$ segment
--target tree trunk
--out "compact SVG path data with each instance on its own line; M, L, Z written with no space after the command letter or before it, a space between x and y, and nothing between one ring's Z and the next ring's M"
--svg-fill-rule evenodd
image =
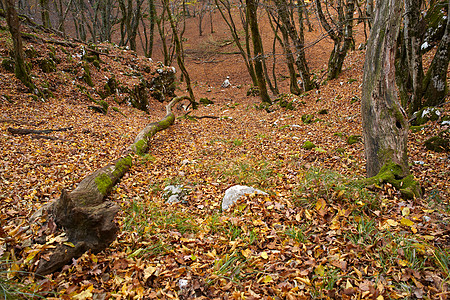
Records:
M250 76L252 80L253 85L256 86L258 85L257 82L253 64L249 59L249 57L246 53L240 41L240 38L233 19L231 12L231 6L229 2L225 0L220 0L215 0L216 5L222 17L226 23L230 30L233 40L238 48L241 55L243 59ZM223 10L222 6L227 10L228 19Z
M6 18L13 42L14 53L15 67L15 74L18 79L32 92L38 92L35 86L32 81L25 64L23 49L21 33L20 32L20 24L19 20L15 6L14 0L4 0L4 5L6 12Z
M402 42L399 51L399 56L397 59L397 81L400 93L401 102L404 108L407 109L409 116L421 108L423 72L421 49L420 50L423 33L420 30L421 26L417 26L420 22L420 9L422 4L422 0L405 0L405 10L403 32Z
M47 250L39 261L36 274L44 275L54 272L89 250L97 252L106 248L117 237L118 225L113 221L116 214L120 209L114 202L104 199L115 185L131 167L133 154L143 155L147 150L150 138L158 132L164 130L174 123L175 117L172 111L172 107L181 100L190 98L182 96L172 100L166 107L167 114L161 121L150 124L139 133L134 142L126 152L123 157L96 171L82 180L75 190L69 193L63 190L60 198L43 209L41 213L46 210L59 228L63 228L68 241L62 242L53 249Z
M41 15L42 23L45 28L50 28L51 26L49 11L49 5L48 0L41 0L39 1L41 8Z
M257 17L257 3L253 0L246 0L246 4L247 10L246 9L247 16L247 20L249 23L252 36L254 59L255 72L259 90L262 102L272 104L272 102L268 94L267 90L266 81L264 76L263 61L263 48L259 31Z
M420 190L409 171L407 151L408 119L398 99L395 83L395 56L402 13L402 0L377 1L374 22L368 43L364 68L362 100L362 109L363 133L365 142L366 169L368 178L380 174L379 181L388 181L409 196L420 196Z
M195 98L191 85L190 77L184 63L184 52L182 44L179 38L177 28L174 20L171 13L169 5L169 0L163 0L167 11L168 17L172 31L177 55L177 62L183 75L186 82L187 90L188 91L192 107L195 109L198 105Z
M295 62L301 77L304 91L308 91L314 88L315 86L314 82L311 80L309 68L307 64L304 49L304 42L303 23L299 27L300 31L298 34L294 25L291 21L287 8L285 0L275 0L277 11L281 21L285 27L293 43L296 50L296 58ZM299 16L300 20L303 18Z
M450 57L450 19L448 16L444 35L441 40L437 50L430 67L426 75L423 86L425 102L425 106L435 106L443 103L448 93L447 78L447 73ZM450 0L448 6L448 12L450 12Z

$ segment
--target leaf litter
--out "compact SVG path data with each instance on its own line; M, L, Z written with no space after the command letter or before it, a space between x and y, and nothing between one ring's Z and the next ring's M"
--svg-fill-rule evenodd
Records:
M0 167L1 229L1 254L7 279L22 284L31 291L47 298L78 299L335 299L398 299L402 298L447 299L449 294L450 196L448 155L426 151L422 141L441 130L437 121L417 133L410 133L409 144L410 161L423 161L410 167L426 191L423 199L405 200L391 185L360 187L356 179L365 175L362 141L347 145L346 136L361 135L360 98L364 52L351 52L340 79L330 81L317 92L306 93L298 97L291 96L295 111L274 105L271 114L259 108L259 98L245 96L245 89L234 88L224 91L200 84L195 88L198 96L214 97L214 104L201 107L191 115L220 117L215 119L178 118L175 125L153 137L148 155L134 158L132 168L108 196L123 207L117 219L121 229L117 240L101 253L86 253L58 272L41 278L32 275L41 252L66 238L62 235L53 235L40 246L32 241L39 233L37 224L29 221L31 215L47 202L58 198L63 188L71 190L85 176L121 155L142 127L164 115L164 105L152 100L149 115L107 98L110 105L117 105L122 113L110 109L105 116L85 109L90 101L76 85L87 86L63 72L48 73L45 80L55 83L54 97L39 103L23 92L13 74L2 72L1 92L9 97L1 99L1 139L2 163ZM270 196L252 194L242 198L228 211L220 212L220 202L226 189L234 184L245 184L267 191ZM39 129L73 127L71 131L51 133L58 140L46 140L8 134L7 128L12 126ZM168 184L181 184L190 190L182 202L166 205L163 193ZM103 59L118 79L127 71L109 56ZM132 62L135 57L129 52L111 48L112 52L123 61ZM304 125L301 115L314 114L314 122ZM94 69L93 76L99 84L104 81L102 72ZM312 151L300 148L307 140L317 145ZM62 65L77 63L63 60ZM317 114L327 108L328 114Z

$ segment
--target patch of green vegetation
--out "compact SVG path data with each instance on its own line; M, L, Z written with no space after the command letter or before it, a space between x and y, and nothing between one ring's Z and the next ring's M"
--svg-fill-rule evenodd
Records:
M351 78L349 78L347 82L348 83L350 84L357 81L357 79Z
M241 146L243 143L243 141L239 139L235 139L232 141L233 145L237 146Z
M142 139L135 143L131 146L134 152L139 155L142 156L144 155L148 148L148 143L143 139Z
M355 104L353 103L360 101L360 98L357 96L353 96L351 99L351 104Z
M359 135L352 135L348 136L346 141L348 145L352 145L361 141L361 136Z
M226 254L221 258L215 262L214 269L214 273L216 276L216 278L212 280L207 278L207 284L213 284L217 280L222 278L227 279L235 283L239 283L243 275L241 275L242 270L246 267L246 259L239 251L235 251L230 254Z
M307 141L303 143L302 148L306 150L310 150L316 147L317 146L313 143L309 141Z
M323 114L328 114L328 109L322 109L318 111L318 114L325 115Z
M424 125L420 126L411 126L408 128L412 131L410 132L416 133L422 130L427 127L428 127L427 125Z
M301 227L292 225L288 227L285 231L285 235L297 242L300 243L308 243L309 234L306 234L306 230L308 226L309 225L303 224L305 225L299 226Z
M309 114L305 114L304 116L303 114L301 118L303 123L305 124L309 124L313 122L314 115Z
M132 165L132 159L131 155L127 155L121 159L117 160L115 165L115 169L113 173L114 176L119 176L119 174L124 174Z
M344 154L345 153L345 149L343 148L337 148L336 147L335 152L339 154Z
M205 106L214 104L214 102L206 97L202 98L200 98L199 102L204 105L205 105Z

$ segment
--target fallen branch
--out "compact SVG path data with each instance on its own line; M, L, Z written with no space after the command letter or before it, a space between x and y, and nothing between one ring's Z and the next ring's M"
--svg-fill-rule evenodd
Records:
M67 127L58 129L54 129L36 130L30 129L12 128L10 127L6 130L12 134L26 135L31 134L47 134L53 132L59 132L64 131L71 130L74 128L71 126L69 127Z
M190 98L186 96L181 96L173 99L166 107L167 114L161 121L152 123L145 127L137 136L135 141L125 153L123 157L96 171L82 180L74 191L68 193L64 189L59 199L52 203L42 210L41 214L47 211L58 227L64 229L68 240L63 243L59 243L56 248L47 250L42 254L35 274L44 275L54 272L72 261L72 259L78 257L88 250L95 252L105 249L117 236L118 227L114 220L115 216L120 209L118 205L111 201L105 199L115 185L131 167L134 154L141 155L147 151L150 138L158 132L167 128L174 123L175 117L172 111L172 107L181 100Z

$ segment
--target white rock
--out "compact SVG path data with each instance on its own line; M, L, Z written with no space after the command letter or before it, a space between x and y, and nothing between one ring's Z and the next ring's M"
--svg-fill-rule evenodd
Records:
M222 83L221 87L223 88L227 88L231 86L231 84L229 80L230 77L228 75L227 77L223 83Z
M188 280L184 279L180 279L178 283L180 289L186 289L188 286L188 282L189 284Z
M245 195L254 194L259 194L268 195L268 194L260 190L251 187L239 185L235 186L231 187L225 191L225 193L224 197L222 201L222 210L224 211L228 209L230 207L241 197Z

